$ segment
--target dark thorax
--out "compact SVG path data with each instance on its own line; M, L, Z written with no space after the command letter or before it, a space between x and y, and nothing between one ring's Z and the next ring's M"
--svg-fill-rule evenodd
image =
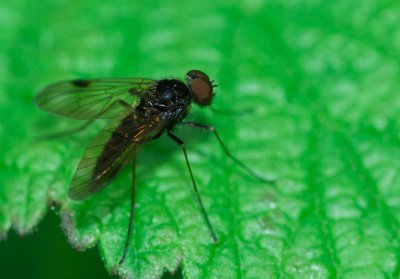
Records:
M165 79L158 81L145 93L136 109L136 113L148 119L159 118L164 121L166 121L166 128L172 126L176 123L182 120L190 108L191 98L189 90L186 84L176 79Z

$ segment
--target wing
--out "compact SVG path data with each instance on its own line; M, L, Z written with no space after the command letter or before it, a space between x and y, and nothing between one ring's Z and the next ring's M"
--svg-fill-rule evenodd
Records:
M38 93L35 100L39 108L49 112L77 119L113 118L128 114L126 103L133 107L138 101L140 96L149 89L155 81L151 79L143 78L106 78L104 79L88 79L65 81L52 84L48 86Z
M130 113L121 120L111 119L99 134L89 145L86 149L83 157L76 171L70 186L69 193L69 197L74 200L82 200L92 195L106 186L118 173L124 166L132 160L145 144L150 141L161 132L165 125L159 118L151 119L141 119L134 113Z

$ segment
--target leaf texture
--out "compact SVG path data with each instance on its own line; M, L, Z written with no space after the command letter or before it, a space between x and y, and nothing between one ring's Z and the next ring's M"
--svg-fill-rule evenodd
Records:
M127 278L157 278L181 265L184 278L397 278L400 274L400 183L399 97L400 5L394 1L243 1L230 5L223 1L195 2L154 1L60 1L46 0L40 5L19 0L0 3L0 152L0 232L6 234L11 228L23 234L34 229L53 202L60 206L63 226L71 243L80 250L97 244L107 269ZM136 204L133 233L126 261L122 266L116 266L123 250L129 215L131 177L128 167L105 190L82 202L73 202L67 198L68 186L86 146L104 124L96 123L86 131L53 141L38 141L37 136L76 127L79 123L40 112L32 103L35 92L47 84L64 79L132 76L153 78L182 77L189 69L201 69L218 83L213 106L222 110L251 110L236 116L214 114L210 110L193 108L189 119L215 126L228 148L257 172L277 181L275 185L263 184L250 177L224 155L212 134L178 127L175 131L186 143L192 168L208 213L220 240L217 246L213 243L195 200L183 156L178 146L164 137L147 145L137 158Z

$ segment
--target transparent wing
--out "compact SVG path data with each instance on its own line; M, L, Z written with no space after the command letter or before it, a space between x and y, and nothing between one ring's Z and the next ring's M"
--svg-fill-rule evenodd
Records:
M111 119L99 134L93 140L86 149L83 157L76 171L70 186L69 193L69 197L74 200L82 200L92 195L106 186L119 172L122 168L132 160L141 149L143 145L154 138L164 128L164 124L158 118L153 121L146 119L146 121L140 120L133 112L122 119Z
M105 78L103 79L87 79L67 81L60 82L49 85L39 92L35 99L37 106L42 109L49 112L77 119L85 119L106 118L104 119L119 117L126 114L127 110L126 103L132 107L136 105L140 96L151 87L155 80L144 78Z

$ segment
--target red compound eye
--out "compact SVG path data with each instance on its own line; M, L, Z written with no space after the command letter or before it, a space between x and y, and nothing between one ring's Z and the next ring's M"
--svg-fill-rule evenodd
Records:
M213 86L208 76L204 72L197 70L190 70L186 75L186 80L190 89L193 101L197 104L201 106L205 106L210 105L212 100L213 94Z

